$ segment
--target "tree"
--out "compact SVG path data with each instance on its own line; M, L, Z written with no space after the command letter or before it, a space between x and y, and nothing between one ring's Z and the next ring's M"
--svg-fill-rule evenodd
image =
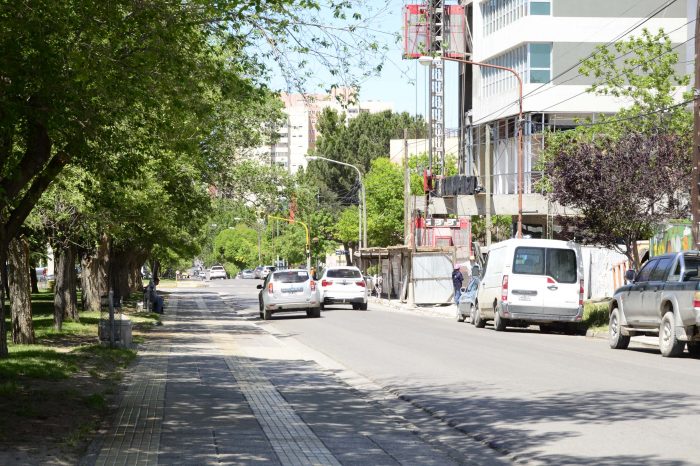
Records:
M218 262L233 264L237 269L254 268L258 261L257 247L258 237L257 231L245 225L239 225L219 232L214 241L214 254Z
M315 154L357 166L363 174L370 170L372 161L381 157L390 157L390 139L403 138L403 129L408 129L410 134L423 138L427 133L427 126L421 117L414 117L405 112L400 114L389 111L374 113L362 113L357 117L346 122L346 116L328 108L323 110L318 123L320 136L316 144ZM310 174L322 180L335 180L327 186L333 191L342 204L356 203L357 185L357 174L353 169L322 161L310 162L309 169Z
M683 218L688 212L687 200L679 195L685 192L690 183L690 155L688 138L669 134L655 134L631 133L617 138L602 135L594 142L581 142L561 152L549 162L547 169L552 185L551 200L576 209L580 215L561 219L565 228L578 239L585 242L618 249L637 267L640 263L635 242L651 237L657 225L670 218Z
M403 171L401 167L392 163L388 158L379 158L372 161L372 166L365 178L365 183L367 207L368 239L373 246L384 247L403 243L404 223L404 203L403 194L404 182Z
M594 82L587 91L599 95L608 95L627 100L631 104L612 116L600 115L595 122L587 121L571 131L547 133L544 151L538 163L546 175L537 187L548 193L551 199L577 211L577 217L559 217L558 222L577 238L585 242L618 248L627 255L631 262L638 266L636 242L650 237L659 223L687 214L687 186L689 186L691 115L676 98L689 79L676 71L678 57L668 36L661 30L655 35L644 29L641 37L632 37L628 41L615 43L615 53L605 46L598 47L595 54L583 62L580 71L583 76L593 76Z
M349 253L350 248L356 249L358 244L359 224L358 210L357 206L351 206L342 211L335 226L334 233L335 238L343 244L345 251L349 251L346 254L346 260L348 264L353 264L352 257Z

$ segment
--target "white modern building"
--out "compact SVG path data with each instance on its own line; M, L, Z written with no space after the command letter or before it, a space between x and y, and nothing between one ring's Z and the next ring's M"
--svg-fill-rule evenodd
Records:
M536 190L536 163L543 144L543 129L574 127L578 120L616 112L630 103L610 96L599 96L585 92L594 80L579 73L579 64L599 46L641 35L644 28L655 34L661 28L670 35L674 49L679 55L678 71L692 75L693 70L696 0L462 0L471 34L471 55L467 59L516 69L523 81L524 139L524 233L535 236L552 234L548 225L556 211ZM461 89L466 89L460 96L460 125L463 129L460 173L477 177L480 184L494 195L488 197L482 193L451 200L434 198L430 210L436 214L456 208L460 215L484 215L487 201L492 214L517 215L517 148L518 84L513 74L507 71L470 65L460 65ZM490 132L490 151L486 153L487 128ZM684 89L678 89L679 102ZM458 205L444 206L454 202Z
M301 167L306 167L306 156L309 150L314 148L318 136L317 127L318 119L323 109L330 108L346 114L347 121L365 112L376 113L388 110L393 112L393 103L372 100L356 102L353 90L348 88L338 88L327 94L290 94L282 93L281 98L284 103L284 112L287 117L285 123L276 129L279 137L275 143L269 146L257 148L256 155L262 159L285 168L291 173L295 173Z

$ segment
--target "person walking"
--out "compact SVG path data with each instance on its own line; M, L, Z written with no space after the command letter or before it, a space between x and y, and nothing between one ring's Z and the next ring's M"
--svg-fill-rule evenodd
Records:
M460 270L460 265L455 263L454 268L452 275L452 279L454 291L455 304L459 305L459 299L461 294L461 290L463 281L463 276Z

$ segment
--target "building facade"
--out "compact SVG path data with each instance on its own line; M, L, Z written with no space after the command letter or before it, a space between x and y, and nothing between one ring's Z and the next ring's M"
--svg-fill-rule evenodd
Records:
M517 71L523 80L524 145L523 168L523 215L526 235L551 236L548 225L552 215L558 214L537 191L537 181L541 175L536 169L538 157L544 145L543 130L571 128L582 118L594 119L601 114L613 114L631 103L612 96L599 96L586 92L594 80L579 73L580 62L590 56L598 46L640 35L644 27L654 34L661 28L668 34L679 57L678 71L688 74L693 72L695 16L696 0L462 0L471 32L472 47L470 60L508 67ZM512 200L517 194L517 124L519 96L517 79L507 70L461 65L460 70L460 123L463 128L460 167L463 174L476 176L493 198L489 200L492 214L517 215L517 203ZM487 196L475 195L458 200L460 215L484 215ZM685 89L678 89L678 100Z
M374 113L388 110L393 111L393 104L388 102L370 100L366 101L357 101L354 94L354 90L347 88L338 88L327 94L292 94L282 93L280 97L284 103L284 112L287 120L275 130L278 136L275 143L269 146L261 147L256 151L258 157L271 163L285 168L291 173L296 173L301 167L305 168L307 163L305 158L309 151L315 147L318 136L317 124L321 113L327 107L346 114L347 121L365 112Z

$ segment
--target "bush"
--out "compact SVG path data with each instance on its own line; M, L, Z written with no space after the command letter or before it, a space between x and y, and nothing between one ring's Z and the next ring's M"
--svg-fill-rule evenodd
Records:
M227 273L230 278L235 278L238 273L240 270L237 266L229 262L225 262L223 265Z
M599 302L588 302L584 303L584 308L583 323L586 328L594 328L607 327L609 320L609 313L608 308L609 304L609 300Z

